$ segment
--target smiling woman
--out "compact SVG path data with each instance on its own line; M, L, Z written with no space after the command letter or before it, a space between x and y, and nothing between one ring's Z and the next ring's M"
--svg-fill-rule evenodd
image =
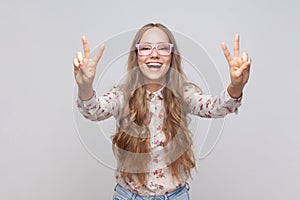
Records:
M214 96L203 94L195 84L187 82L182 68L181 57L175 40L170 30L163 25L150 23L142 27L136 34L131 46L127 67L128 73L126 81L123 85L114 86L107 94L98 97L93 88L93 83L95 76L96 66L101 57L104 50L104 45L100 49L95 58L90 59L90 50L86 38L83 37L84 56L80 51L74 61L74 75L79 88L78 107L83 116L94 121L99 121L114 116L116 120L117 128L116 134L112 136L113 151L117 161L116 178L117 185L115 189L114 199L189 199L189 189L187 181L191 174L191 169L196 166L193 150L191 133L188 127L188 114L209 118L217 118L224 117L228 114L236 112L241 103L243 89L248 80L251 61L246 52L239 56L239 35L235 37L234 58L229 52L225 44L223 44L223 50L230 67L231 82L226 90L222 91L220 95Z

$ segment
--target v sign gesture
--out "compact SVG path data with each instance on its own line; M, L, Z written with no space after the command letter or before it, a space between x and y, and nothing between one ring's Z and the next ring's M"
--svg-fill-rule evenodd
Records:
M231 97L236 98L240 97L242 95L242 91L249 78L250 67L251 65L251 60L247 53L243 52L241 56L240 53L239 48L240 36L236 33L234 44L234 56L232 57L225 43L223 41L222 46L222 48L225 56L230 68L230 74L231 82L227 89L227 90Z
M84 51L84 55L82 55L82 52L77 52L77 56L76 57L73 61L74 69L74 74L79 90L79 96L82 100L86 100L91 98L93 95L93 81L95 77L96 71L96 67L103 53L104 49L104 45L101 45L101 46L95 57L91 59L90 56L90 49L87 40L85 36L84 37L83 35L82 40Z

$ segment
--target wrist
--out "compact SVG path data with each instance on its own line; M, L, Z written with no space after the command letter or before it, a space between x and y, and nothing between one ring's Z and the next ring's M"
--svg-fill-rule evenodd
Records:
M233 86L231 83L227 88L227 90L228 94L232 97L231 98L237 99L242 96L243 88L244 87L237 86Z
M83 101L85 101L89 100L94 96L94 92L93 88L85 89L80 89L79 87L78 94L79 98Z

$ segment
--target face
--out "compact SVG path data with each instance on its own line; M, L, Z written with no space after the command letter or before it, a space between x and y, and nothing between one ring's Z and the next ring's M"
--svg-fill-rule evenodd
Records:
M138 55L138 63L141 71L144 76L146 82L151 83L158 83L163 84L165 83L166 75L170 67L171 60L172 56L172 54L166 56L162 56L158 54L156 48L154 48L151 54L147 56L144 56ZM165 42L169 43L169 39L166 33L156 27L153 27L145 32L142 37L140 41L140 43L147 43L156 44L160 43Z

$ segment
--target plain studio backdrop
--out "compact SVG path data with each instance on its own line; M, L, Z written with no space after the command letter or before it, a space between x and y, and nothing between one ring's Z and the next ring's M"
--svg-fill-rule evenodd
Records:
M225 119L221 138L212 152L204 159L198 161L198 172L193 172L193 178L189 181L191 188L191 199L234 200L270 199L274 200L289 199L299 199L300 173L299 96L300 98L299 81L300 68L299 64L300 28L299 2L295 0L279 1L237 1L233 0L223 1L103 1L99 0L83 1L51 1L15 0L1 2L0 14L1 33L0 42L1 54L0 103L1 107L0 120L0 199L5 200L55 200L111 199L115 182L113 169L100 162L89 153L78 136L76 126L74 122L73 95L75 83L72 63L77 51L82 51L81 36L86 35L92 48L112 37L130 30L135 30L149 22L161 22L172 30L180 32L203 47L208 55L213 61L226 88L229 81L228 66L221 50L221 41L226 42L232 53L234 33L241 33L241 50L249 53L253 60L249 82L244 91L244 98L238 115L230 115ZM112 155L110 146L98 142L104 156ZM110 82L114 83L114 75L112 71Z

